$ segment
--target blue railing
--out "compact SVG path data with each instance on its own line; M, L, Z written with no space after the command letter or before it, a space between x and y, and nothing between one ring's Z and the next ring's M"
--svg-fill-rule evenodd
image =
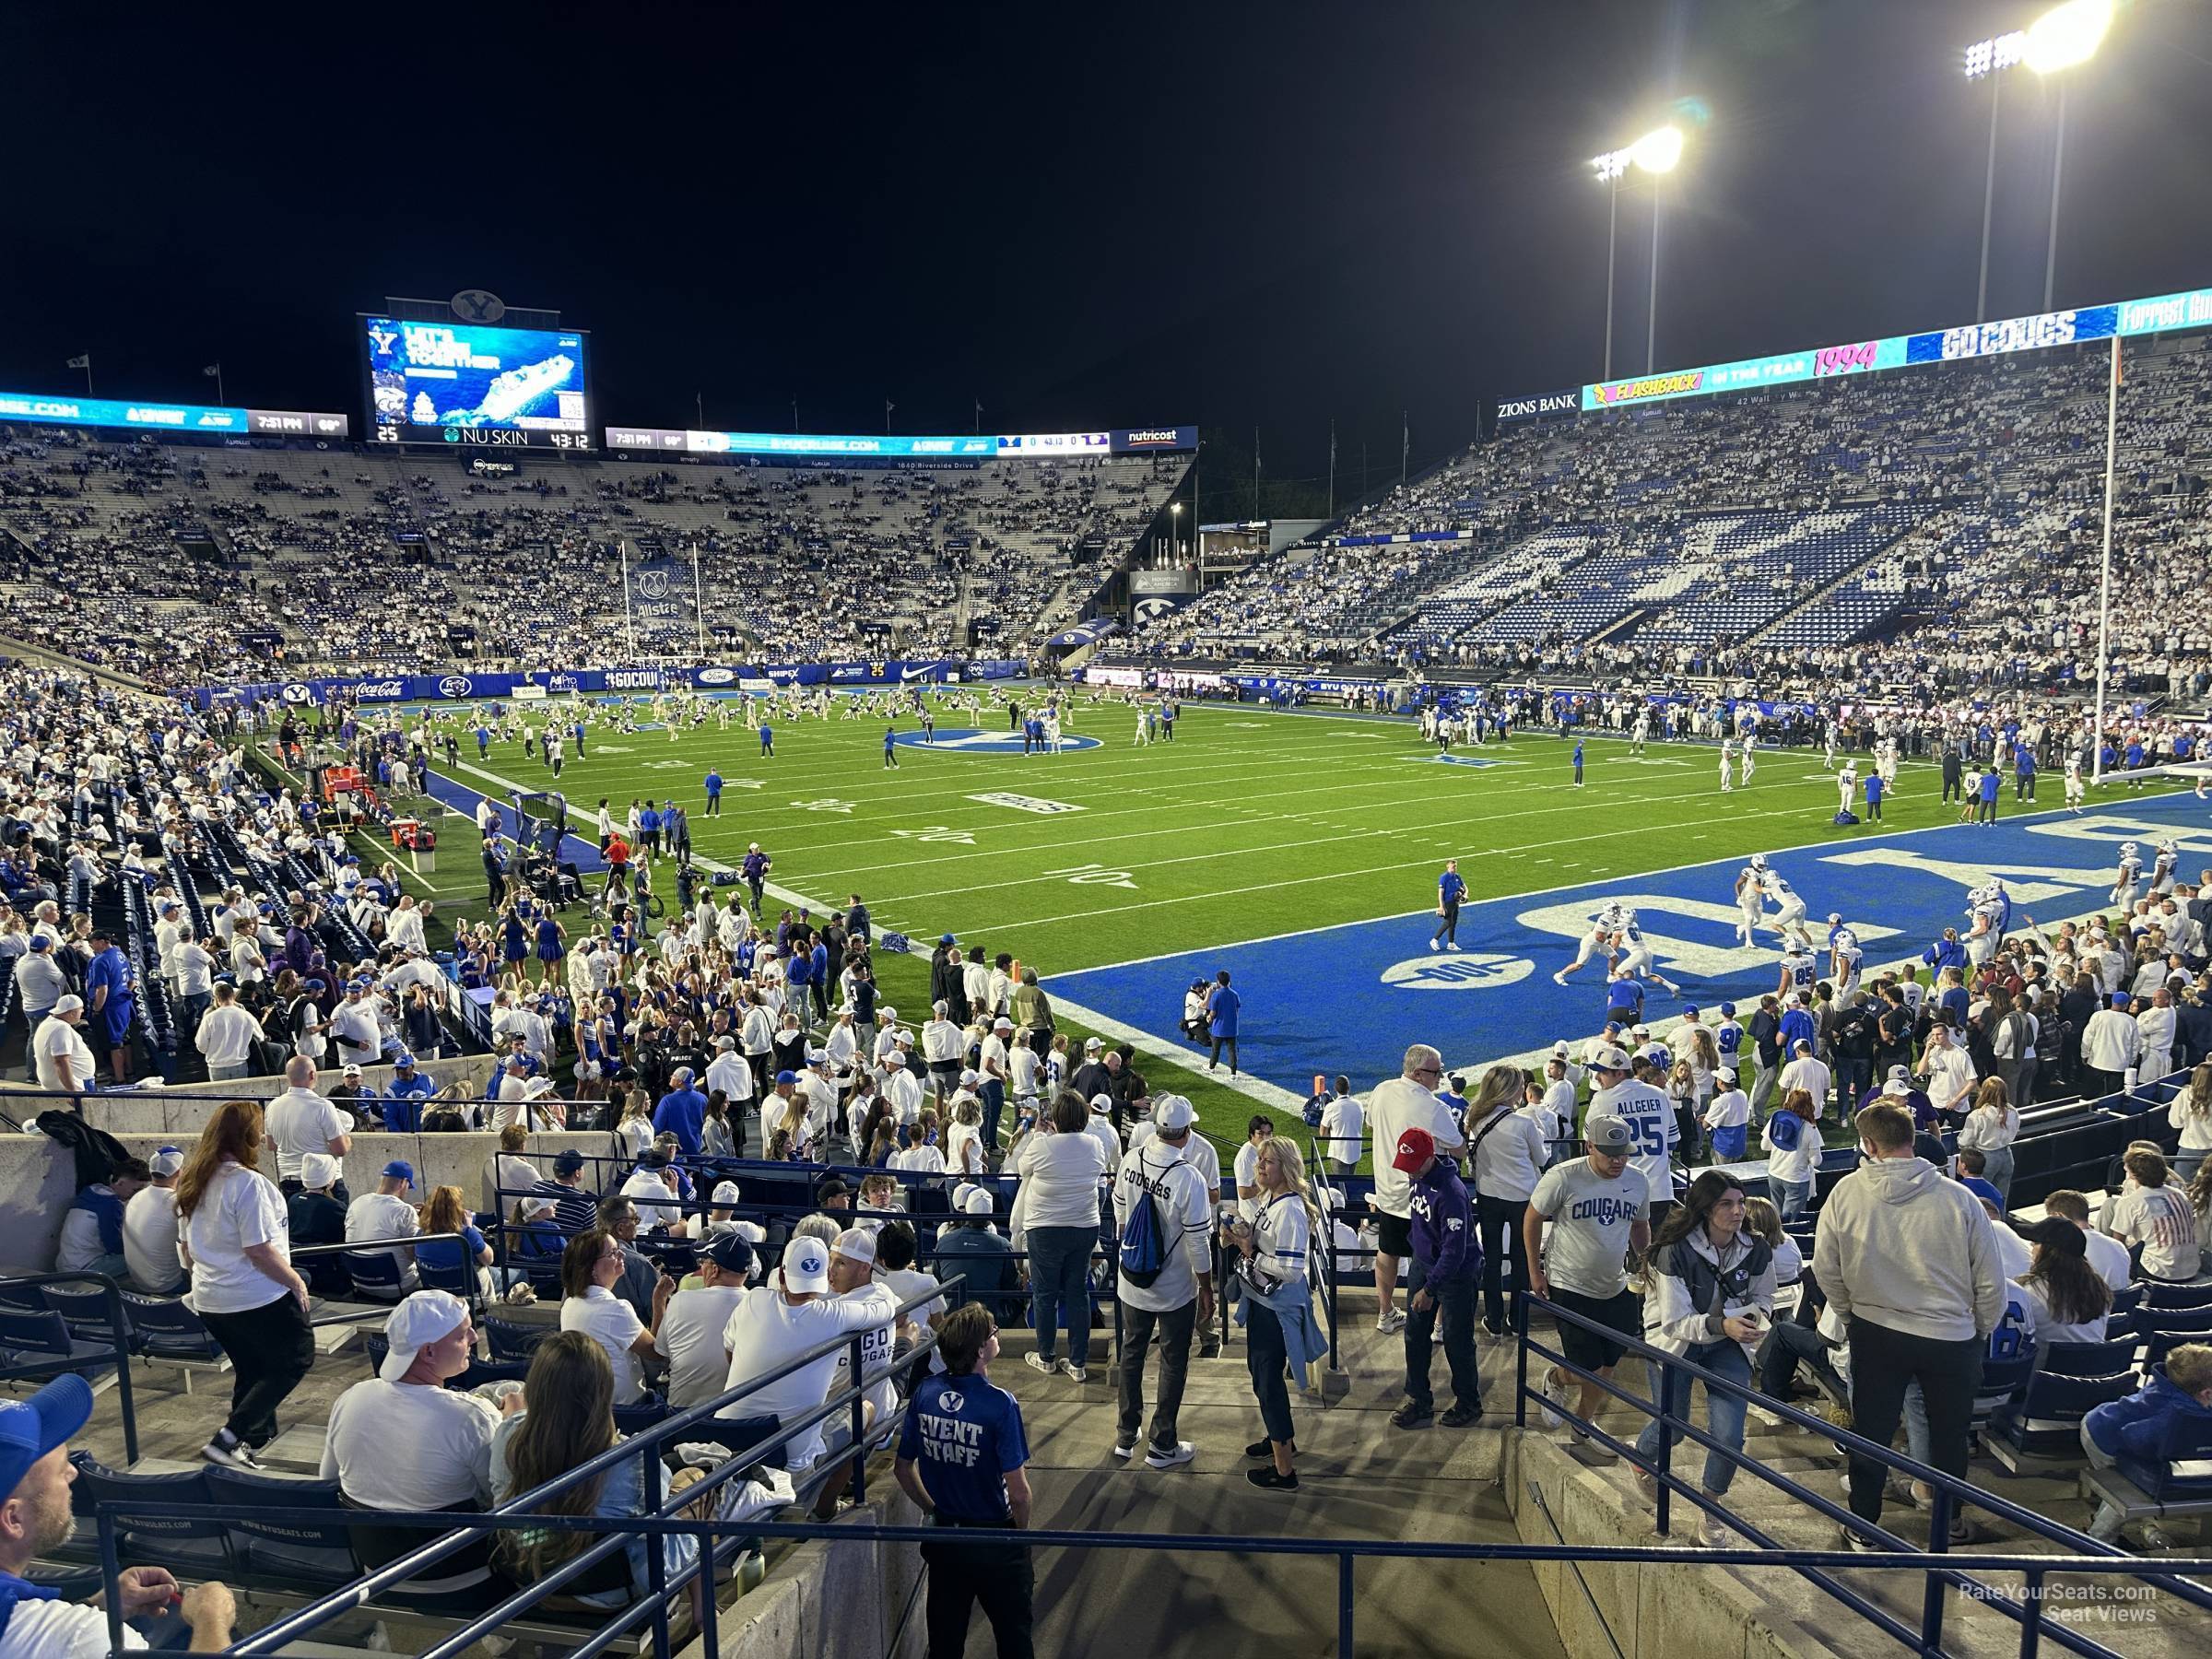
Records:
M849 1412L854 1502L865 1501L865 1468L870 1443L896 1434L903 1410L871 1428L864 1421L866 1393L935 1351L934 1332L877 1371L863 1373L864 1331L817 1346L710 1401L670 1417L488 1512L362 1511L380 1528L418 1528L440 1535L225 1650L244 1654L274 1653L457 1552L483 1533L558 1526L558 1518L532 1513L534 1507L638 1456L652 1456L687 1432L728 1428L724 1414L752 1394L842 1349L850 1356L852 1382L806 1413L778 1420L769 1431L645 1517L577 1517L603 1537L428 1650L421 1659L452 1659L626 1546L629 1537L687 1534L702 1545L692 1563L671 1576L660 1547L647 1549L649 1590L575 1650L578 1657L601 1653L642 1620L652 1621L654 1653L664 1658L673 1652L667 1618L672 1599L702 1576L709 1592L700 1597L707 1652L715 1653L718 1613L712 1577L726 1545L773 1530L767 1524L685 1521L677 1514L708 1498L791 1439ZM329 1524L331 1511L256 1505L174 1505L111 1499L97 1505L96 1515L112 1648L123 1647L117 1526L122 1518L166 1515L229 1522L250 1519L312 1527ZM807 1501L846 1465L843 1447L813 1470L794 1501ZM958 1278L899 1305L890 1319L900 1321L962 1281Z
M1944 1589L1958 1590L2020 1622L2022 1659L2030 1659L2043 1639L2089 1659L2124 1659L2118 1651L2081 1636L2041 1610L2045 1580L2054 1571L2127 1575L2204 1609L2212 1609L2212 1591L2183 1578L2212 1569L2212 1560L2176 1560L2155 1568L2085 1534L1700 1366L1533 1295L1518 1300L1515 1423L1525 1430L1531 1399L1559 1410L1528 1384L1531 1358L1542 1359L1648 1416L1663 1426L1655 1468L1657 1524L1663 1535L1670 1531L1672 1499L1677 1492L1766 1552L1749 1558L1763 1564L1788 1566L1887 1634L1924 1655L1943 1655ZM1930 1541L1926 1553L1712 1434L1666 1406L1676 1373L1704 1385L1710 1397L1726 1396L1767 1410L1883 1467L1885 1484L1892 1472L1926 1484L1935 1492ZM1889 1551L1794 1551L1671 1473L1671 1446L1677 1439L1688 1440ZM1660 1398L1647 1401L1530 1336L1529 1320L1535 1311L1593 1333L1657 1369ZM1967 1507L1979 1509L2073 1553L2062 1556L1948 1555L1953 1515ZM1922 1618L1917 1630L1831 1575L1831 1567L1908 1566L1926 1573ZM2018 1598L1959 1569L1931 1567L1932 1559L1956 1561L1978 1573L2020 1571L2027 1576L2027 1595ZM1641 1467L1641 1454L1594 1424L1561 1412L1581 1433ZM1714 1559L1733 1552L1700 1550L1695 1559Z

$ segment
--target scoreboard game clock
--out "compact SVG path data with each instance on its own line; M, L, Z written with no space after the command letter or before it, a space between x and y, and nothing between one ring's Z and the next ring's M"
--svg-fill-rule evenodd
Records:
M590 451L595 446L588 385L588 335L582 331L490 326L457 321L426 322L364 314L359 320L371 441L380 443L498 448L524 447Z

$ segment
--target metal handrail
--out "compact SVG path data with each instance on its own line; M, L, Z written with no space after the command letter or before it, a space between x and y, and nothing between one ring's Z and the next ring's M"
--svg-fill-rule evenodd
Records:
M9 1275L0 1284L30 1288L59 1283L93 1283L101 1288L113 1337L112 1358L116 1366L127 1462L135 1463L140 1453L129 1360L132 1356L122 1287L113 1277L91 1272L55 1272L31 1275ZM76 1361L58 1358L53 1361L0 1370L0 1380L11 1381L69 1369ZM97 1356L90 1356L86 1362L105 1362Z
M853 1385L736 1453L723 1466L683 1494L686 1504L752 1465L768 1451L851 1406L856 1452L862 1441L860 1404L866 1388L892 1371L865 1377L860 1362L862 1332L818 1345L698 1406L671 1416L477 1518L447 1512L377 1512L379 1525L435 1527L443 1534L260 1632L234 1652L269 1653L465 1547L475 1532L535 1525L530 1508L703 1423L709 1423L749 1394L842 1349L853 1357ZM118 1500L99 1505L102 1564L107 1584L112 1644L121 1647L114 1523L117 1512L149 1513L147 1504ZM178 1506L179 1512L213 1519L282 1516L297 1520L298 1512L260 1507ZM893 1323L965 1280L956 1278L897 1306ZM656 1616L656 1652L668 1653L665 1596ZM890 1370L902 1370L935 1345L934 1334ZM635 1534L647 1524L641 1519L605 1522ZM321 1523L329 1521L328 1510L318 1512Z
M2178 1575L2203 1571L2192 1562L2154 1570L2111 1545L1802 1411L1687 1359L1532 1294L1518 1300L1515 1423L1525 1430L1529 1401L1544 1397L1528 1384L1530 1357L1544 1359L1653 1418L1663 1429L1657 1470L1657 1528L1668 1532L1672 1495L1677 1491L1727 1526L1783 1557L1806 1553L1781 1550L1767 1535L1671 1474L1670 1454L1675 1438L1690 1440L1841 1525L1904 1551L1912 1548L1890 1532L1854 1514L1666 1408L1668 1371L1681 1371L1714 1393L1756 1405L1881 1465L1886 1470L1927 1484L1935 1494L1928 1556L1947 1557L1952 1512L1963 1504L1981 1509L2039 1537L2088 1553L2105 1571L2128 1572L2199 1607L2212 1609L2212 1592ZM1943 1588L1960 1589L2023 1623L2022 1654L2031 1655L2043 1636L2088 1659L2121 1659L2115 1651L2075 1635L2039 1611L2030 1618L1962 1571L1930 1570L1921 1628L1917 1632L1829 1575L1825 1559L1796 1567L1802 1576L1924 1655L1942 1653ZM1595 1334L1661 1370L1660 1399L1650 1402L1530 1338L1529 1315L1536 1310ZM1977 1555L1970 1559L1977 1571L2030 1571L2035 1583L2050 1571L2090 1571L2039 1557L2037 1569L2010 1566L2013 1559ZM1589 1435L1613 1453L1641 1463L1640 1454L1596 1425L1572 1417L1578 1433ZM1866 1562L1866 1552L1840 1552L1842 1564Z

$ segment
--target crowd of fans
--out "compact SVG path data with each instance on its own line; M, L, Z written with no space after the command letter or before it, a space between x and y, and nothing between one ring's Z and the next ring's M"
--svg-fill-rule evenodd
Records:
M652 467L597 462L527 462L524 477L479 477L373 451L228 450L100 441L78 432L13 427L0 431L0 625L16 638L144 675L164 688L314 674L434 672L459 661L488 667L580 669L697 654L702 629L718 647L797 661L969 653L971 618L1017 653L1065 625L1160 509L1185 465L1169 456L989 464L964 470ZM670 636L631 638L625 607L622 544L634 562L665 554L689 576L696 547L703 616ZM57 589L74 595L66 621L50 604Z
M2079 683L2091 674L2102 531L2106 358L2088 352L2044 353L1656 406L1647 410L1512 428L1346 518L1338 535L1440 538L1292 548L1233 577L1186 607L1140 624L1130 650L1139 660L1264 659L1618 679L1746 677L1770 695L1809 693L1837 699ZM2212 634L2179 603L2201 577L2212 540L2195 466L2212 359L2199 336L2146 350L2130 361L2119 422L2112 653L2117 674L2142 688L2198 696L2212 680ZM1807 517L1856 508L1892 508L1908 527L1840 582L1813 593L1791 618L1747 634L1725 599L1618 628L1504 638L1487 624L1523 601L1581 593L1590 572L1632 559L1656 592L1693 578L1728 589L1730 566L1700 544L1700 514L1752 511Z

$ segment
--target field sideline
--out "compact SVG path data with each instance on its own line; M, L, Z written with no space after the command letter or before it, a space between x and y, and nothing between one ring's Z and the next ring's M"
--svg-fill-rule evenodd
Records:
M910 1020L923 1012L927 947L943 930L1018 957L1055 985L1067 1030L1136 1041L1154 1088L1175 1088L1199 1103L1211 1136L1231 1146L1255 1104L1283 1113L1323 1059L1300 1053L1247 1060L1260 1077L1208 1075L1172 1037L1176 1007L1162 985L1130 1000L1089 994L1166 958L1182 971L1240 945L1296 952L1288 982L1267 989L1311 1002L1317 1020L1361 1007L1372 969L1349 959L1357 942L1378 930L1418 951L1443 858L1460 857L1474 916L1487 900L1516 900L1601 884L1619 889L1756 851L1849 852L1854 841L1953 823L1930 766L1909 764L1884 826L1834 828L1835 787L1813 751L1761 751L1755 782L1722 795L1712 746L1655 744L1641 758L1614 737L1588 737L1585 789L1572 788L1568 742L1537 733L1441 764L1409 721L1190 705L1173 744L1133 745L1129 709L1080 707L1069 732L1093 747L1026 758L995 729L965 739L944 710L934 748L903 719L897 771L883 767L880 722L810 719L777 728L777 755L764 759L750 731L594 732L558 782L585 838L601 794L621 817L632 797L677 798L690 810L696 856L734 865L756 839L774 856L771 901L836 903L861 890L880 929L907 932L920 954L878 958L887 994ZM435 873L406 877L462 920L484 913L474 824L447 814ZM502 801L511 787L549 788L550 771L516 743L494 743L480 765L467 741L457 782ZM1453 1064L1470 1064L1461 1007L1421 1000ZM1488 1052L1518 1052L1596 1021L1542 1017L1542 1026L1487 1041ZM1395 1068L1385 1041L1346 1065L1361 1089ZM702 778L712 764L727 781L720 819L702 817ZM1485 1016L1524 1024L1526 1005L1487 1001ZM2117 786L2095 792L2106 810L2128 796ZM1698 888L1725 902L1724 875ZM1040 811L974 797L1021 796Z

